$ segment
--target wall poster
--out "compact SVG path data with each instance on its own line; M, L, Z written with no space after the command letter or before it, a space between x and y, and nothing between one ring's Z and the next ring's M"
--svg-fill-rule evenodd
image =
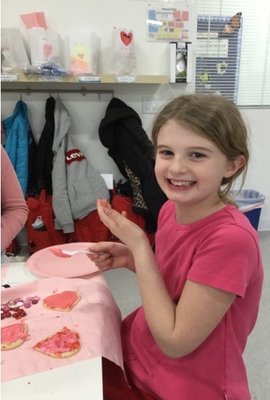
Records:
M190 23L190 0L176 1L178 2L153 1L148 4L147 17L147 40L152 41L189 41Z

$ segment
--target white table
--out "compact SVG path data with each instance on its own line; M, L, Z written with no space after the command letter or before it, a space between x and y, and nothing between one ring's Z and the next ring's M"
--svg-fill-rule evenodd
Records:
M78 399L83 400L103 400L102 375L102 356L97 358L89 359L62 367L27 376L10 381L1 383L1 393L3 399L12 400L70 400ZM21 283L29 283L38 278L35 276L26 268L24 263L10 263L8 271L6 275L2 281L2 285L7 283L12 286Z
M69 400L79 399L82 400L103 400L102 379L102 372L101 357L87 360L55 369L16 379L11 381L5 382L1 384L1 390L2 398L8 400Z

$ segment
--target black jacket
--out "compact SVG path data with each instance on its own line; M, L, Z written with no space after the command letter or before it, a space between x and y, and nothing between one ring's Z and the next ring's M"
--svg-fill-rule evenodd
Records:
M165 195L161 190L156 180L154 172L154 146L144 130L139 115L131 108L118 98L113 98L107 108L105 116L102 120L99 127L99 136L102 144L108 148L108 153L113 159L124 177L129 181L132 191L133 211L145 215L146 221L146 228L148 232L155 232L158 213L162 205L167 199Z
M34 185L38 193L42 189L46 189L47 193L52 193L52 171L53 159L54 155L52 150L52 146L54 137L54 121L55 99L51 96L46 100L45 113L45 124L40 137L37 148L36 159Z

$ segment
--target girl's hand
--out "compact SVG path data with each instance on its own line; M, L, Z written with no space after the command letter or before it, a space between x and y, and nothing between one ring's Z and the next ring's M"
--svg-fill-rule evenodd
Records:
M97 201L97 210L101 220L116 237L118 237L120 241L128 246L132 253L142 244L146 242L149 243L147 238L144 232L141 228L131 221L126 218L124 213L120 214L120 213L112 209L109 203L105 199L101 199Z
M134 265L134 261L131 253L129 249L124 244L115 242L101 242L97 243L93 243L88 249L93 253L88 256L96 265L101 271L105 271L111 269L124 267L129 269L133 271L135 270Z

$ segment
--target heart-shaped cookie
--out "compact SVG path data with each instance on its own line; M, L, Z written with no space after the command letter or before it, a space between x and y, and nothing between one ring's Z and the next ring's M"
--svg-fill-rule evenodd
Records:
M22 321L19 323L17 323L2 327L1 330L1 350L11 350L21 345L26 339L28 334L28 330L27 325L23 322Z
M51 357L57 358L61 359L62 358L70 357L77 353L80 349L80 338L78 333L73 331L66 327L63 327L61 330L35 344L33 347L33 349Z
M61 292L50 295L43 299L43 305L47 307L48 308L58 311L69 311L77 304L80 299L80 296L74 291L64 291L62 292Z

